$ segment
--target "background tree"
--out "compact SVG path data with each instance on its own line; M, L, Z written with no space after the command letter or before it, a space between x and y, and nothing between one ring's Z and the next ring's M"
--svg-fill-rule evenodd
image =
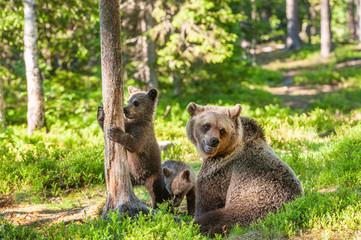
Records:
M238 12L233 10L229 2L221 2L216 5L213 1L205 0L200 1L174 1L164 2L158 1L153 14L157 22L152 32L159 44L158 56L159 72L165 75L171 75L173 80L173 86L180 88L183 82L193 78L189 75L195 71L199 71L204 64L217 64L232 56L237 43L243 38L242 34L238 34L240 30L240 26L239 21L245 18ZM174 91L179 92L179 89ZM183 2L180 4L176 3Z
M329 0L320 0L321 23L321 56L324 57L329 57L332 51L332 43L331 22L331 14Z
M285 48L288 50L296 49L300 49L301 47L301 42L298 34L299 30L298 6L298 1L296 0L286 0L286 6L287 26L287 35L286 44Z
M134 78L148 87L146 88L158 88L159 86L157 75L157 62L156 45L154 41L150 36L149 32L154 26L154 20L152 16L155 0L144 0L135 2L134 0L126 0L121 6L121 11L125 14L123 15L122 28L126 39L125 42L126 47L125 52L127 58L125 63L132 62L137 63L127 70L127 76Z
M355 0L349 0L348 2L348 6L347 11L349 16L348 21L349 28L350 34L350 40L352 41L356 39L356 33L355 10Z
M120 8L118 0L99 0L99 7L100 25L101 47L102 88L104 115L105 113L104 126L105 154L104 164L105 166L105 177L107 189L106 198L106 202L103 209L103 219L109 211L114 211L119 210L120 213L129 212L130 216L135 216L139 211L148 212L148 208L135 196L130 178L126 151L124 147L110 140L107 136L107 131L110 126L118 126L124 129L123 110L123 103L124 99L123 92L123 85L121 55L121 33Z
M42 82L41 75L38 63L38 38L36 4L36 0L24 0L24 17L25 21L24 26L24 58L26 69L27 86L28 98L28 109L27 113L28 125L28 134L31 136L35 129L45 127L46 123L45 118L44 99Z
M357 8L356 6L357 14L357 30L356 28L357 38L358 40L361 44L361 0L357 0Z
M4 80L2 76L0 74L0 127L3 126L3 128L6 124L5 113L6 104L5 106L4 91Z
M144 16L141 21L142 31L144 35L142 39L143 44L142 48L144 59L144 77L146 84L147 82L148 89L155 88L159 87L156 71L157 60L156 53L156 47L155 43L151 37L150 38L149 32L154 26L154 20L152 16L152 12L154 7L154 0L146 0L143 5Z

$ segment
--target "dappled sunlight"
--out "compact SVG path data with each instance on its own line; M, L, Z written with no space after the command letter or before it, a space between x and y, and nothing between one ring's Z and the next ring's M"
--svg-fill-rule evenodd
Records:
M30 6L35 15L29 19L24 10L24 3L35 1L11 1L0 2L2 29L0 43L0 238L9 239L210 239L209 235L200 232L200 226L194 223L195 218L187 215L185 200L174 212L165 202L148 215L141 213L134 218L128 217L127 213L111 212L105 220L100 218L107 194L105 178L116 168L126 170L131 163L114 164L106 158L114 152L104 150L110 145L97 121L97 107L103 104L103 99L112 99L111 103L105 101L103 108L116 113L122 113L122 102L126 104L129 94L126 90L130 85L146 91L156 87L159 93L154 123L154 133L157 141L168 142L167 148L160 149L162 163L168 160L181 161L191 166L197 176L204 162L196 148L188 139L186 125L191 116L186 109L189 103L230 107L240 104L242 108L241 115L255 120L262 128L267 142L277 155L290 166L302 184L304 195L284 204L284 208L255 221L250 225L243 225L230 229L223 228L224 232L214 239L361 239L361 46L359 36L361 25L356 13L361 1L254 1L220 1L202 0L180 1L133 1L98 0L38 1ZM35 114L29 114L33 108L27 101L34 94L44 106L38 111L45 114L37 130L28 136L28 125L36 121ZM121 26L114 27L115 21L101 21L100 17L110 17L110 13L100 14L105 8L99 7L101 2L115 3L113 16ZM152 198L144 186L133 187L135 195L149 207ZM332 48L321 35L321 27L330 20ZM30 71L24 59L28 45L32 45L34 66ZM148 134L133 134L129 128L125 131L133 141L141 144ZM33 27L33 42L22 36L31 20ZM119 124L119 119L109 119L109 111L106 117L107 127ZM331 18L321 18L321 9L332 11ZM321 51L326 46L333 52L327 57L321 57ZM118 41L104 48L105 36ZM31 85L31 70L39 80ZM110 88L107 83L113 76L117 83ZM322 3L331 2L331 8L325 7ZM162 171L159 163L156 167L157 174ZM220 203L219 207L229 207L228 203ZM218 170L229 162L214 167ZM37 86L36 91L30 91L32 85ZM104 36L101 30L109 31ZM111 71L104 68L111 65ZM124 190L115 189L119 194Z

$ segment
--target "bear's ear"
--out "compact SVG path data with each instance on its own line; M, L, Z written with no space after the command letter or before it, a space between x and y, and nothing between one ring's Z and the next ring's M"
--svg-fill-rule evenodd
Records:
M163 167L163 169L162 170L165 177L170 177L171 175L174 171L170 169L167 167Z
M192 102L187 106L187 110L191 117L192 117L198 114L203 111L204 107L193 102Z
M129 85L128 90L129 94L132 94L139 91L137 88L130 86Z
M187 181L189 181L190 173L190 171L189 170L185 170L183 171L181 176L183 177L181 178Z
M148 92L148 96L153 100L151 101L155 101L156 97L157 99L158 93L157 89L152 89Z
M242 110L242 108L240 104L238 104L233 107L229 109L229 116L233 119L237 119L239 117Z

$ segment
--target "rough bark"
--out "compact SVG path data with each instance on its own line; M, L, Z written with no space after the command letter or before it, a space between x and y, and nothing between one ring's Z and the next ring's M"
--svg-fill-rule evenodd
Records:
M25 63L27 84L28 102L27 118L28 126L28 134L32 135L36 128L41 128L46 126L45 118L44 101L42 82L41 75L38 63L38 49L37 45L38 37L37 23L36 4L36 0L23 0L24 8L24 20L25 18L24 27L24 59Z
M299 30L298 8L298 5L297 0L286 0L286 9L287 25L287 29L286 50L300 49L301 47L301 42L298 34Z
M329 0L320 0L321 21L321 56L326 58L330 56L332 51L332 43L331 22L331 14Z
M103 210L102 218L106 218L109 211L114 211L119 210L120 213L129 212L129 216L134 216L141 211L146 213L149 212L147 206L138 199L134 193L130 178L126 151L123 146L110 140L107 135L107 131L110 126L116 126L121 127L124 131L123 108L123 87L121 55L121 33L120 8L118 0L99 0L99 8L101 40L101 56L102 78L102 85L103 105L105 117L104 122L105 156L104 164L105 166L105 176L107 189L106 200Z
M350 34L350 40L353 41L356 39L356 31L355 14L354 8L355 4L355 1L353 0L349 0L348 3L348 12L349 20L348 22Z
M4 127L6 126L5 111L6 108L4 96L4 80L1 76L0 79L0 126Z

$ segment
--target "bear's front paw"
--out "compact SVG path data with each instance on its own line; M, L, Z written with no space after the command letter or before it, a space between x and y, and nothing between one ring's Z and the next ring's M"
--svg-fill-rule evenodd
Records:
M104 120L104 113L103 106L98 106L97 116L97 120L103 122Z
M110 127L107 131L108 138L113 141L118 142L120 141L120 136L125 133L124 132L121 128L115 126L111 126L113 127Z

